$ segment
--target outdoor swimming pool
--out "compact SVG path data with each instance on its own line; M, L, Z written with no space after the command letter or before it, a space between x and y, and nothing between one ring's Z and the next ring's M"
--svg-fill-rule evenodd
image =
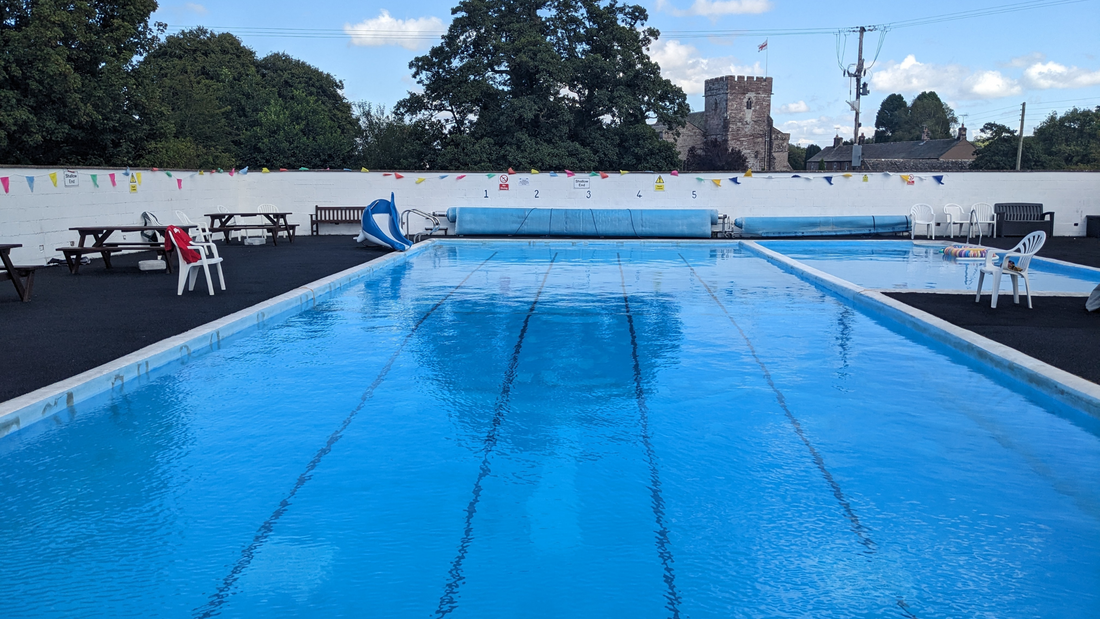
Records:
M438 243L273 328L252 332L130 390L81 404L70 423L20 431L0 440L0 576L8 594L0 597L0 616L729 617L830 617L1087 616L1100 602L1100 443L1095 419L1013 386L945 348L912 339L731 243Z
M942 249L947 245L923 242L874 240L870 241L758 241L759 245L776 251L812 267L867 288L976 290L981 261L957 260L943 257ZM1029 279L1034 291L1088 293L1100 283L1100 270L1035 259L1030 266ZM1011 278L1002 279L1001 289L1011 291ZM988 278L984 288L988 294L990 284Z

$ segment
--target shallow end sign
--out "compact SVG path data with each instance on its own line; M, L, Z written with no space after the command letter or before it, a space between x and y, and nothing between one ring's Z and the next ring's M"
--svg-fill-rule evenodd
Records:
M586 178L586 179L573 178L573 188L576 189L586 190L591 188L591 180Z
M70 170L67 170L62 172L64 185L66 187L77 187L79 183L78 172Z

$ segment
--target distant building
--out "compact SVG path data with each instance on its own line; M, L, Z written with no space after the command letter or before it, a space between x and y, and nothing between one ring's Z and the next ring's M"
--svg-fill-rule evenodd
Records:
M955 139L945 139L862 144L861 165L853 166L853 146L842 144L842 138L835 136L833 146L824 149L806 161L806 170L817 170L842 171L849 170L907 172L959 171L968 169L975 156L975 146L966 139L967 130L963 125Z
M686 158L690 147L702 148L705 141L714 139L725 148L736 148L744 154L750 169L761 171L789 171L788 150L790 135L775 128L770 114L772 78L745 76L725 76L705 80L704 111L689 114L686 125L677 136L665 126L659 124L653 125L660 137L674 144L682 158Z

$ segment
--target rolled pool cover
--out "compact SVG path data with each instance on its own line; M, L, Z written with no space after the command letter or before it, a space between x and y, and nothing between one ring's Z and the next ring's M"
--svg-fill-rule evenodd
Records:
M911 226L909 216L892 215L890 216L849 216L827 217L747 217L734 219L734 225L742 230L743 236L755 237L782 236L788 237L807 236L858 235L891 234L908 232Z
M713 209L592 209L492 207L452 207L447 210L447 219L455 224L455 234L460 235L555 236L582 237L639 237L711 238L711 226L717 223L718 213Z

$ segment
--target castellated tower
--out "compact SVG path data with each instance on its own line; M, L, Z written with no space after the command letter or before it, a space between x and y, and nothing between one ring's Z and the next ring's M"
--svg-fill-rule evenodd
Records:
M774 128L770 113L772 89L772 77L724 76L706 80L704 93L705 105L705 139L718 141L726 147L739 149L746 157L750 169L762 171L787 171L791 169L787 159L789 135Z

